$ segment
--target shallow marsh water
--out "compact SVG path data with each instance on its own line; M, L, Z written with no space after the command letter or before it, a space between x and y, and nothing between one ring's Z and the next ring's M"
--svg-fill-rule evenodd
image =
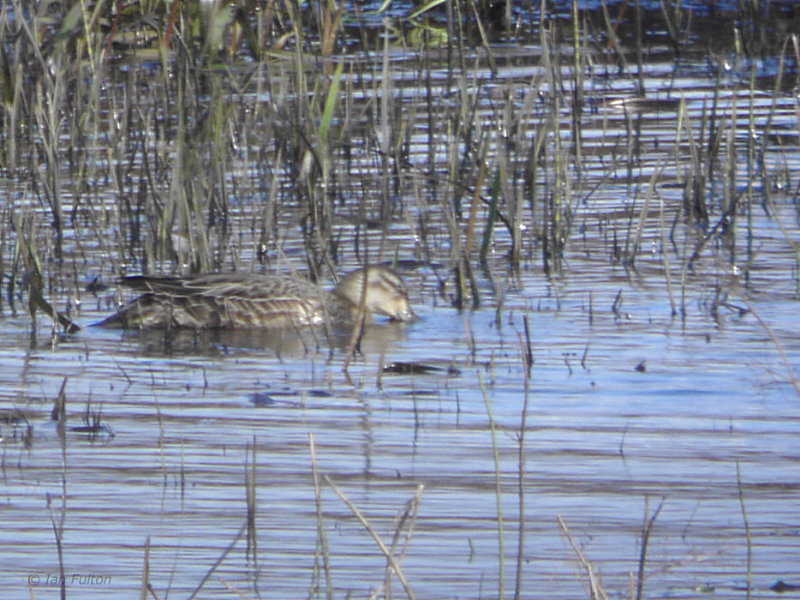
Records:
M670 157L691 153L687 140L675 145L679 105L664 102L640 112L633 101L634 79L625 71L595 78L582 126L586 164L573 185L575 213L561 268L547 275L539 262L541 247L532 237L519 270L507 268L509 241L498 231L486 271L476 270L482 305L471 311L452 308L448 230L418 171L399 178L399 214L379 239L348 219L364 207L380 212L368 193L384 184L369 151L347 158L352 182L338 184L355 206L344 205L335 229L342 240L340 273L359 263L349 245L359 232L374 256L397 254L420 320L411 324L379 324L370 329L345 373L346 334L331 344L321 337L279 343L258 334L184 335L165 344L163 336L84 327L77 335L49 337L43 315L34 339L24 308L5 305L0 342L0 398L3 408L0 597L56 597L60 574L54 528L63 524L61 550L68 597L90 598L138 592L149 539L149 580L161 597L186 597L202 584L198 597L252 597L291 598L326 595L318 531L324 529L334 597L368 597L384 580L386 561L370 536L329 486L322 484L322 525L315 506L310 439L313 435L317 467L341 488L388 544L397 526L395 518L423 484L420 507L401 564L417 598L487 598L513 594L520 525L523 529L522 597L573 598L586 596L588 578L556 519L560 517L612 597L633 597L644 523L661 506L649 537L644 587L647 598L747 597L749 545L753 597L772 597L777 583L800 584L800 491L798 482L800 401L780 352L794 368L800 357L797 311L797 186L800 164L797 142L765 145L760 167L772 173L768 204L755 203L732 237L738 252L729 252L730 239L715 237L681 217L683 162ZM737 157L736 190L747 190L746 148L751 120L797 135L797 92L766 89L752 95L734 69L722 86L699 48L677 67L648 63L643 85L652 96L684 99L687 119L699 122L718 93L718 118L732 123L726 134ZM477 120L489 129L534 129L546 111L535 100L547 90L538 46L517 41L494 49L507 60L494 75L482 61L476 73ZM85 325L100 320L117 302L114 289L91 295L70 278L113 280L122 257L108 255L108 244L93 244L76 229L65 236L65 255L50 298ZM446 144L429 149L445 133L440 121L431 137L425 113L431 106L412 69L397 81L396 97L417 129L409 139L409 165L448 164ZM232 218L243 225L225 266L252 264L263 198L242 183L264 172L244 159L230 176L240 194ZM303 268L303 246L296 209L276 215L283 237L271 257L274 270ZM255 473L255 550L248 553L246 473ZM49 417L63 383L67 402L64 435ZM520 429L526 404L522 525L519 519ZM93 435L78 431L86 410L100 412L102 427ZM426 220L428 260L415 261L423 244L411 224ZM435 367L423 373L390 372L383 367L406 363ZM525 391L525 317L534 364ZM570 111L564 106L558 130L569 140ZM398 53L393 64L399 74L416 53ZM438 98L448 98L444 75L436 82ZM113 205L114 187L94 191ZM15 207L36 206L23 195ZM276 169L279 186L291 175ZM631 130L638 148L631 163ZM665 91L664 72L672 76L670 92ZM405 594L393 578L392 595ZM269 102L253 92L246 101ZM648 192L651 179L664 185Z

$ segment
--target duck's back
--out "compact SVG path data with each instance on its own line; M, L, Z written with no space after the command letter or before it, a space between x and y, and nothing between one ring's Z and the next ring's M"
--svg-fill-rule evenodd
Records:
M214 274L188 279L137 276L124 279L123 284L142 293L140 297L121 308L118 312L99 324L104 326L130 328L180 328L203 329L219 328L226 329L269 329L303 327L322 324L329 310L330 294L311 283L282 276L243 274Z

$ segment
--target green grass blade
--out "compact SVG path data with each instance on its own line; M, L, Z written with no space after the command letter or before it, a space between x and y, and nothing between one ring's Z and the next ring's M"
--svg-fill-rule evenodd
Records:
M340 62L337 67L327 95L319 131L319 139L323 147L327 145L328 134L334 111L338 100L341 78L344 66L344 62Z

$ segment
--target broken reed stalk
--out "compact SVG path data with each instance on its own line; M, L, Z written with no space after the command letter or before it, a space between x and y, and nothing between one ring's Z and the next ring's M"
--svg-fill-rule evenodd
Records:
M569 542L572 549L575 553L581 566L585 570L589 584L590 594L591 600L609 600L608 596L603 589L599 580L595 574L595 570L593 565L585 555L578 544L573 537L568 527L566 521L560 516L555 517L560 529Z
M147 600L147 594L150 587L150 535L148 534L145 543L142 570L141 583L139 596L139 600Z
M730 125L737 123L739 119L738 112L737 93L734 97L731 108L731 122L725 128L719 130L720 136L724 138L724 147L725 151L723 175L724 179L722 183L723 197L722 216L716 221L719 225L719 239L723 248L727 254L727 259L730 263L735 260L736 252L736 237L739 208L739 202L742 195L737 192L737 166L738 158L736 125ZM705 179L711 187L714 183L711 174L714 166L718 161L719 148L723 146L723 141L713 144L713 148L707 152L708 156L706 170L708 174ZM751 204L752 197L748 189L744 193L747 197L748 208Z
M48 68L36 90L34 101L34 114L38 131L43 132L39 139L45 160L44 166L37 165L36 172L41 175L40 187L51 208L55 233L55 256L61 258L64 222L62 203L61 166L60 161L61 153L57 151L61 132L60 106L63 101L63 93L64 82L61 74L66 69L61 65L56 65L53 70L58 74L51 74Z
M47 493L47 505L56 544L59 568L60 596L61 600L66 600L66 583L63 550L64 527L67 509L67 452L66 429L66 397L65 390L68 378L64 376L56 402L51 414L57 412L59 417L58 430L61 455L61 467L60 471L61 481L60 515L57 521L54 515L52 504L52 497Z
M401 567L400 563L385 544L376 531L358 508L354 505L326 473L323 477L325 481L350 510L376 543L397 577L400 581L409 600L415 600L416 597ZM417 489L417 493L420 494L422 490L421 484Z
M187 140L187 122L189 115L187 108L187 94L192 93L187 88L187 71L189 67L183 52L178 52L176 75L176 89L177 129L174 141L174 151L168 196L161 217L158 240L157 260L167 262L170 248L176 251L179 268L194 263L196 241L195 230L193 226L193 210L188 197L186 187L190 145ZM171 238L176 220L178 225L177 233L178 238ZM177 241L182 236L187 245L182 245ZM179 60L183 55L185 60Z
M741 466L738 457L736 463L737 487L740 506L745 529L745 534L747 547L746 562L746 579L747 583L746 590L746 599L750 600L752 591L752 578L753 574L752 569L753 543L752 535L745 501L744 490L741 473Z
M19 60L14 63L6 65L3 75L6 80L5 94L2 100L5 105L2 118L2 126L4 147L3 152L3 159L8 173L15 173L17 169L19 143L18 138L24 97L23 86L23 61ZM0 9L0 39L9 40L16 40L13 44L13 54L20 56L23 44L19 29L21 26L18 22L26 19L11 19L10 3L4 3ZM14 1L14 14L20 14L20 2ZM38 51L38 46L34 48Z
M62 443L65 443L66 427L67 416L66 411L66 406L67 400L65 391L68 380L66 375L63 380L53 406L50 417L52 421L56 421L59 438Z
M622 66L622 70L627 71L627 61L625 51L616 33L617 25L613 23L609 14L606 0L601 0L601 4L604 21L606 28L605 32L608 39L607 51L609 55L608 60L609 63L618 63ZM614 52L617 60L615 61L611 52L612 48Z
M399 133L399 123L395 123L391 117L395 112L394 93L395 89L390 52L390 37L388 33L389 21L385 23L386 34L384 37L380 68L381 76L379 87L375 91L379 98L379 104L380 112L375 124L375 131L378 137L379 161L381 176L381 220L385 230L388 223L392 201L391 187L392 173L390 166L394 167L396 173L400 171L399 162L395 146L402 140L393 138ZM364 203L368 197L367 193L362 192L360 196L362 204L362 212L365 213Z
M684 210L693 223L701 220L703 204L698 196L705 193L705 187L702 182L702 168L700 162L700 154L686 104L686 98L681 98L676 127L675 158L675 164L678 170L679 180L683 187L683 202ZM683 165L683 158L681 154L681 145L684 141L689 147L689 166L688 171Z
M634 2L634 42L637 70L635 76L637 90L640 96L645 96L645 90L644 75L645 71L644 60L643 42L642 13L641 2Z
M498 212L498 205L502 178L501 173L501 166L499 163L496 168L491 190L489 205L489 210L480 250L480 263L486 269L488 254L494 229L494 225ZM515 220L513 224L512 239L512 249L511 256L512 264L518 265L520 246L521 221ZM517 205L522 206L521 200Z
M657 195L659 203L659 226L661 234L661 253L665 277L667 291L671 309L671 317L674 318L678 313L675 300L672 282L671 266L670 262L666 227L664 219L664 199L655 183L660 176L661 171L660 164L655 168L651 184L653 187L653 192Z
M573 36L573 50L572 99L571 123L573 135L572 146L578 177L582 172L582 119L584 103L584 80L583 65L585 61L581 40L585 38L580 27L579 0L573 0L572 6Z
M746 258L744 262L749 264L753 257L754 249L753 212L753 185L758 172L763 170L759 168L756 156L758 152L756 145L759 137L767 138L766 131L760 137L756 128L755 117L756 111L755 106L756 102L757 68L754 60L751 65L751 75L749 85L749 117L747 143L747 184L745 188L745 193L747 200L746 211L747 227ZM736 190L735 170L730 183L731 189ZM737 157L735 153L729 158L733 164L731 168L735 168ZM765 183L764 188L768 190L771 186ZM749 279L749 268L744 275ZM776 99L780 95L776 92L774 95ZM736 230L732 227L732 231Z
M317 548L314 555L315 561L314 568L315 580L318 580L318 561L320 554L322 559L322 568L325 580L325 597L329 600L333 600L333 588L330 567L330 556L327 539L324 527L321 492L320 479L316 454L315 438L313 433L309 431L309 449L311 457L312 479L314 488L314 492L316 515L317 539Z
M502 483L499 450L495 420L494 420L490 401L483 377L482 373L479 369L477 372L479 384L486 408L489 422L492 440L492 448L495 470L495 491L498 525L498 549L499 555L498 559L499 563L498 591L497 598L504 599L505 557L504 530L504 518L502 496ZM520 528L524 527L521 519L519 523Z
M248 523L246 519L245 521L227 547L223 551L209 568L199 583L189 596L188 600L192 600L198 596L205 584L234 548L248 528Z
M37 273L31 273L29 279L29 309L32 319L32 324L33 332L36 332L36 323L35 314L37 309L40 309L53 319L53 323L58 323L63 327L65 332L71 334L75 333L80 330L79 326L66 316L54 309L52 305L45 299L42 292L43 284L41 280L41 276Z
M679 3L668 2L664 0L659 0L661 11L670 42L673 48L674 58L676 62L680 59L681 50L680 45L682 38L688 32L684 32L684 16L681 11L685 8Z
M25 268L22 279L28 291L28 308L31 319L32 338L37 329L36 312L41 310L53 319L53 337L55 338L57 329L55 324L60 324L66 333L72 334L80 330L79 326L66 316L57 311L45 298L43 293L44 285L41 262L36 244L37 236L33 215L28 218L12 214L12 221L16 236L16 251L15 264L22 262Z
M50 518L55 539L58 559L59 571L59 576L60 600L66 600L66 581L64 563L62 540L63 534L63 523L57 525L51 510Z
M393 525L394 531L390 548L391 555L396 556L397 564L402 564L410 544L411 538L415 529L424 486L420 483L415 492L395 518ZM393 569L387 560L383 584L371 594L371 598L378 598L382 596L386 598L393 598L391 589ZM403 542L402 548L398 556L396 549L402 538ZM404 530L406 535L401 535Z
M258 550L257 539L256 516L257 501L256 496L256 462L257 440L254 434L252 442L252 450L248 446L245 451L245 486L247 523L246 550L246 555L247 559L252 561L254 569L258 571ZM248 451L251 451L250 464L247 464Z
M531 224L529 237L531 245L535 247L538 238L542 240L542 267L547 273L548 259L548 245L546 241L546 229L544 222L548 213L546 198L546 192L542 193L542 186L540 182L540 162L545 151L545 142L549 125L548 119L542 119L536 126L533 138L529 144L525 170L525 195L529 197L528 210ZM537 212L542 216L537 220ZM537 210L539 206L543 207Z
M530 395L530 378L532 363L532 354L527 315L523 315L524 329L524 336L518 332L519 343L523 366L524 377L523 386L524 394L520 422L520 430L518 438L518 502L519 506L518 529L518 545L516 561L515 590L514 599L519 600L522 596L522 579L525 551L525 480L526 472L525 445L527 425L528 407Z
M649 539L655 522L664 504L664 499L662 498L658 506L652 515L648 519L649 511L649 496L645 496L645 506L644 521L641 534L640 551L637 574L636 585L636 600L642 600L642 595L644 586L646 558Z
M641 241L650 207L650 203L652 196L652 189L653 177L651 177L651 184L647 189L646 193L639 212L639 218L635 229L633 233L633 237L629 244L631 232L629 228L626 239L625 258L625 265L634 266L638 254L641 246Z
M678 169L679 179L685 187L687 184L680 169L681 162L680 155L680 150L684 129L683 120L685 119L687 111L685 98L681 98L677 115L676 132L676 143L674 149L674 157L675 164ZM680 281L680 313L681 319L684 323L687 316L686 302L687 304L687 288L689 273L692 269L692 263L693 259L691 256L684 259L681 266ZM691 242L689 235L682 235L683 245L681 249L681 253L685 258L688 254L688 249ZM680 215L676 213L673 228L678 222ZM685 211L685 196L684 198L684 213Z
M487 166L486 161L487 143L483 143L479 159L479 170L473 194L467 226L465 246L465 254L468 260L472 253L474 233L478 216L478 210ZM482 262L486 259L482 251L481 256ZM489 225L487 221L487 230Z

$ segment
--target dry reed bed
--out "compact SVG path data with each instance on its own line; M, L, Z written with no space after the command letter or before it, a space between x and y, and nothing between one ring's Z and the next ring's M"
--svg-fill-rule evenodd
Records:
M644 90L645 53L676 59L693 32L689 13L664 11L662 26L668 34L660 45L646 45L642 21L659 16L638 11L630 19L605 9L596 15L573 9L572 21L544 17L541 29L517 17L515 33L535 46L519 77L513 74L518 58L488 44L489 21L478 30L451 25L443 47L413 47L393 29L345 28L347 15L329 5L302 11L291 5L242 15L228 7L139 6L123 14L101 7L73 9L61 21L52 14L25 13L14 3L3 10L0 29L11 42L5 55L3 153L7 182L2 270L17 282L23 273L40 272L50 292L78 297L89 272L107 277L126 271L200 271L248 269L281 261L290 240L301 240L304 266L312 278L327 276L352 252L359 262L398 259L440 264L443 279L454 273L456 284L447 299L458 306L477 305L481 299L472 269L499 255L493 264L540 266L547 274L559 273L566 246L575 238L575 217L607 183L622 184L624 219L603 250L609 261L634 266L644 238L669 230L669 242L661 245L665 277L691 269L698 257L715 253L721 244L731 263L748 263L753 250L752 209L768 203L777 184L792 181L771 134L786 134L784 127L771 127L792 77L785 65L796 64L798 50L789 33L768 48L759 33L740 26L737 45L710 68L711 83L698 103L677 90L666 102L662 90ZM648 115L674 111L665 134L678 142L667 152L648 154ZM763 92L754 51L774 53L778 62L772 81ZM664 204L665 190L682 189L682 212ZM606 80L629 81L627 97L615 98ZM126 48L140 38L149 41L146 49ZM624 118L596 119L618 108ZM729 77L724 61L734 61L737 72ZM397 237L408 239L401 256ZM686 226L674 240L676 224ZM640 92L655 102L636 100Z

